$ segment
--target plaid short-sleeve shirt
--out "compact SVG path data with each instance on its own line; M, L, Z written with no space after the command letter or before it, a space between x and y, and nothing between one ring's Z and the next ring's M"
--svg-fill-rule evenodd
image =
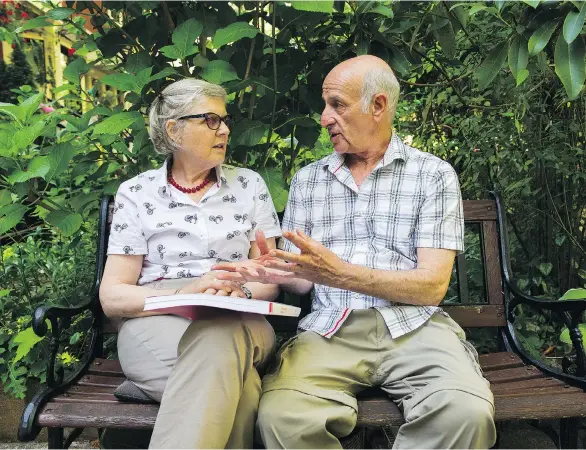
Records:
M384 270L409 270L417 267L417 248L426 247L463 251L464 223L460 188L456 173L448 163L432 155L410 147L394 134L384 157L358 188L341 154L334 153L300 170L293 178L287 207L282 226L283 231L299 228L349 263ZM316 284L311 313L300 322L299 327L330 337L338 330L352 309L377 308L383 317L392 337L396 338L416 329L428 320L439 307L405 305L358 293ZM282 247L285 251L300 252L290 241L283 241Z

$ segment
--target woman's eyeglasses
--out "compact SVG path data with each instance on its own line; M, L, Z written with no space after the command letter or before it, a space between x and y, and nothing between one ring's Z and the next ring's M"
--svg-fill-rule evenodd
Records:
M215 113L207 112L209 113L205 113L189 115L178 118L178 120L183 120L200 118L204 118L207 125L211 130L218 130L220 127L223 121L230 130L231 130L234 124L234 119L231 115L227 115L222 117Z

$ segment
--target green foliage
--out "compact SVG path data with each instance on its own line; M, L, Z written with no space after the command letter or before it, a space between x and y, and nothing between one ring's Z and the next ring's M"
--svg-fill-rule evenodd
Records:
M34 308L40 304L63 306L73 306L83 301L88 294L93 280L93 271L96 234L94 230L88 232L80 230L74 239L63 239L62 234L44 230L38 227L24 241L3 246L0 252L0 333L0 380L6 392L19 398L23 398L26 391L27 378L35 378L44 383L48 351L47 339L38 337L31 328L31 316ZM79 317L65 333L66 342L59 350L59 361L66 371L74 369L82 353L87 346L86 334L89 324L89 317ZM47 321L49 329L52 325Z

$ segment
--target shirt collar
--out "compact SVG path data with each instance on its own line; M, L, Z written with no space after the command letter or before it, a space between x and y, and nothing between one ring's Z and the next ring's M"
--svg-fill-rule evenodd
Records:
M407 160L407 151L404 143L394 132L381 161L379 163L378 167L384 167L390 164L397 159L405 161ZM335 174L344 164L345 160L345 156L334 151L334 152L325 158L324 163L324 168L327 168L331 173Z
M156 182L160 192L168 195L170 192L170 185L167 178L167 171L169 163L169 158L164 161L162 166L158 169L156 169ZM223 184L227 187L229 187L227 179L222 164L215 167L217 179L217 185Z

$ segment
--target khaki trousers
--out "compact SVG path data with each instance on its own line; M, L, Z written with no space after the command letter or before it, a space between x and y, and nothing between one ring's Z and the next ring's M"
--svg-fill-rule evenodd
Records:
M438 312L422 327L396 339L392 339L381 315L375 309L354 310L338 332L329 340L313 332L304 331L287 342L278 353L275 363L264 378L257 427L267 448L341 448L339 438L349 435L355 427L357 418L357 393L371 386L379 386L403 410L406 421L399 429L394 448L490 448L496 440L493 399L488 382L482 376L474 348L465 340L463 331L447 314Z
M274 330L262 315L207 308L203 310L196 321L170 315L153 316L126 320L121 326L118 337L118 354L122 368L127 377L154 399L161 402L150 444L150 448L252 448L254 429L261 390L259 372L273 355L275 342ZM150 287L158 289L174 289L193 281L182 279L151 283Z

